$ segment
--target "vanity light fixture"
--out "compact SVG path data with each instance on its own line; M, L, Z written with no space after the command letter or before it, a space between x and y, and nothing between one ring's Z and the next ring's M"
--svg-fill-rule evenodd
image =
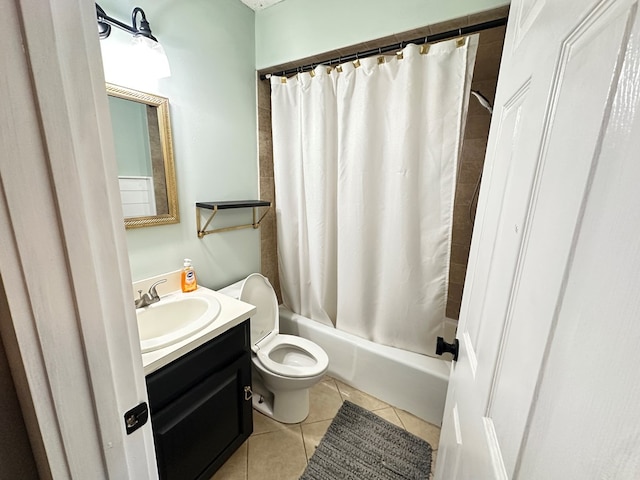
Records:
M100 39L105 39L110 35L112 26L125 31L133 36L132 42L136 50L141 63L143 63L145 68L152 71L157 78L167 77L171 75L168 61L165 51L158 41L152 34L149 22L146 18L145 12L139 7L135 7L132 12L131 21L132 25L130 26L112 17L108 16L104 10L96 3L96 10L98 31Z
M149 23L143 10L139 7L135 7L132 12L132 26L127 25L107 15L105 11L96 3L96 8L98 28L99 35L101 39L105 39L110 35L112 26L117 27L135 36L141 35L157 42L157 40L152 34ZM139 28L137 18L140 15Z

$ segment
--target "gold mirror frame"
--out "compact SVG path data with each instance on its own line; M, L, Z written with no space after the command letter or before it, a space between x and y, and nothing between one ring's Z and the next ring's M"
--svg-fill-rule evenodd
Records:
M128 229L179 223L179 218L177 192L171 128L169 114L169 100L166 98L107 83L106 87L107 95L155 107L157 111L159 134L164 164L164 171L167 194L167 201L168 213L151 216L129 217L124 219L125 228Z

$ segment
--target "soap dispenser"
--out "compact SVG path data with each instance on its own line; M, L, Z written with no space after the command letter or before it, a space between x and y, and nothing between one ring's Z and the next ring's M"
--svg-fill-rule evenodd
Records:
M197 289L197 281L195 271L192 266L191 259L185 258L184 261L184 267L181 273L181 287L183 292L189 292L193 291Z

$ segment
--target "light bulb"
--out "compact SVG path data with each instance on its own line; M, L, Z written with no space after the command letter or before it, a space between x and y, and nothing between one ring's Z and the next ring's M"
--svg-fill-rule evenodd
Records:
M159 43L141 35L136 35L132 37L133 47L133 52L135 59L136 67L151 76L158 78L162 78L171 76L170 66L164 49Z

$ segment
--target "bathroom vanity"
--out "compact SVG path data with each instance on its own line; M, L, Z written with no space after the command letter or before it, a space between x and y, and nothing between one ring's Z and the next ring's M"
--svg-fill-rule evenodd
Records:
M146 378L159 474L162 480L209 479L213 474L249 436L253 432L250 390L251 380L251 364L249 344L249 321L247 320L150 375Z
M219 303L219 314L209 325L190 336L142 355L146 380L159 476L164 480L209 479L215 472L252 433L250 322L249 317L255 313L255 307L210 290L199 288L198 298L209 297ZM157 310L163 309L170 302L185 302L183 297L191 295L172 291L159 299ZM137 311L139 319L153 309L151 304L146 312ZM173 288L171 278L168 288Z

